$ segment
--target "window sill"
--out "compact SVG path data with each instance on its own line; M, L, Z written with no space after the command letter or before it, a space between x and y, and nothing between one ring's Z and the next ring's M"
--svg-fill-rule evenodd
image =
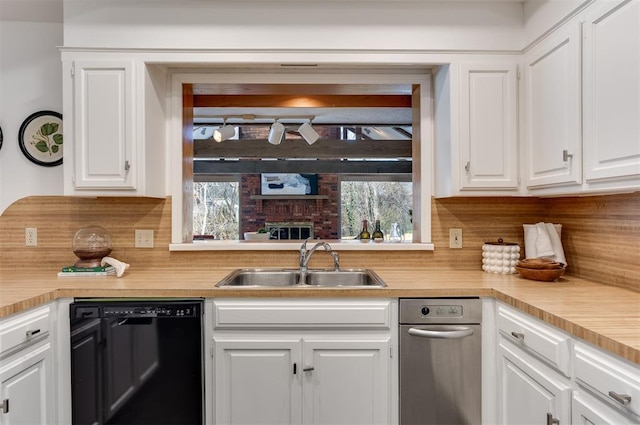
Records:
M192 243L169 244L169 251L215 251L222 250L229 251L284 250L292 250L296 251L300 249L302 241L207 241L195 241ZM392 243L388 242L376 243L372 242L366 243L362 243L359 241L347 241L327 240L335 251L433 251L434 247L433 243L414 243L410 242L398 243ZM308 243L314 243L320 240L313 240Z

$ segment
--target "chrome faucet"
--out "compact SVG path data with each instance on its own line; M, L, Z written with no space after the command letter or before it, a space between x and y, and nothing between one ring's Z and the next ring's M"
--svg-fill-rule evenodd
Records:
M304 284L307 271L308 271L308 263L311 257L315 251L319 248L323 248L327 252L331 254L333 258L334 268L335 271L339 271L339 256L337 252L333 251L329 243L325 242L319 242L314 245L311 249L307 249L307 243L311 238L307 238L302 244L299 251L299 263L300 275L299 284Z

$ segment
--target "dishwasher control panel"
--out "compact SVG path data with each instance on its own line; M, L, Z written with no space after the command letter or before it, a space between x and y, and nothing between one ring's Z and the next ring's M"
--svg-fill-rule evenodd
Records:
M424 305L426 306L422 306L421 311L422 315L426 317L438 318L442 318L463 317L463 305L434 305L428 306Z
M400 298L400 324L423 324L436 323L440 324L459 323L481 323L482 315L482 304L479 298Z
M137 302L80 302L74 303L70 306L70 318L75 319L104 318L116 317L125 318L193 318L201 316L201 304L197 302L163 302L159 303Z

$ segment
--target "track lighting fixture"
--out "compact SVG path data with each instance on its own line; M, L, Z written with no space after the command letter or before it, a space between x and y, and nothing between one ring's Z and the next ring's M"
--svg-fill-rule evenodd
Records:
M273 145L279 145L284 137L285 133L285 127L281 122L275 121L270 130L268 137L268 142Z
M236 132L236 128L232 126L227 126L227 125L223 123L223 126L217 129L213 132L213 137L215 141L219 143L228 139L234 136Z
M319 134L313 129L310 122L304 122L298 129L299 134L303 137L308 144L311 145L316 142L319 138Z

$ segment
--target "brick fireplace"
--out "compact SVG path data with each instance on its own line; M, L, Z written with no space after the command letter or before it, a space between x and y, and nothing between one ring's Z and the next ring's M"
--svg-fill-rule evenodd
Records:
M240 235L244 232L255 231L259 228L264 226L265 222L312 222L314 238L327 239L338 239L340 198L337 174L318 174L318 194L327 199L316 199L315 197L282 199L255 198L261 193L261 174L244 174L241 181L240 204Z

